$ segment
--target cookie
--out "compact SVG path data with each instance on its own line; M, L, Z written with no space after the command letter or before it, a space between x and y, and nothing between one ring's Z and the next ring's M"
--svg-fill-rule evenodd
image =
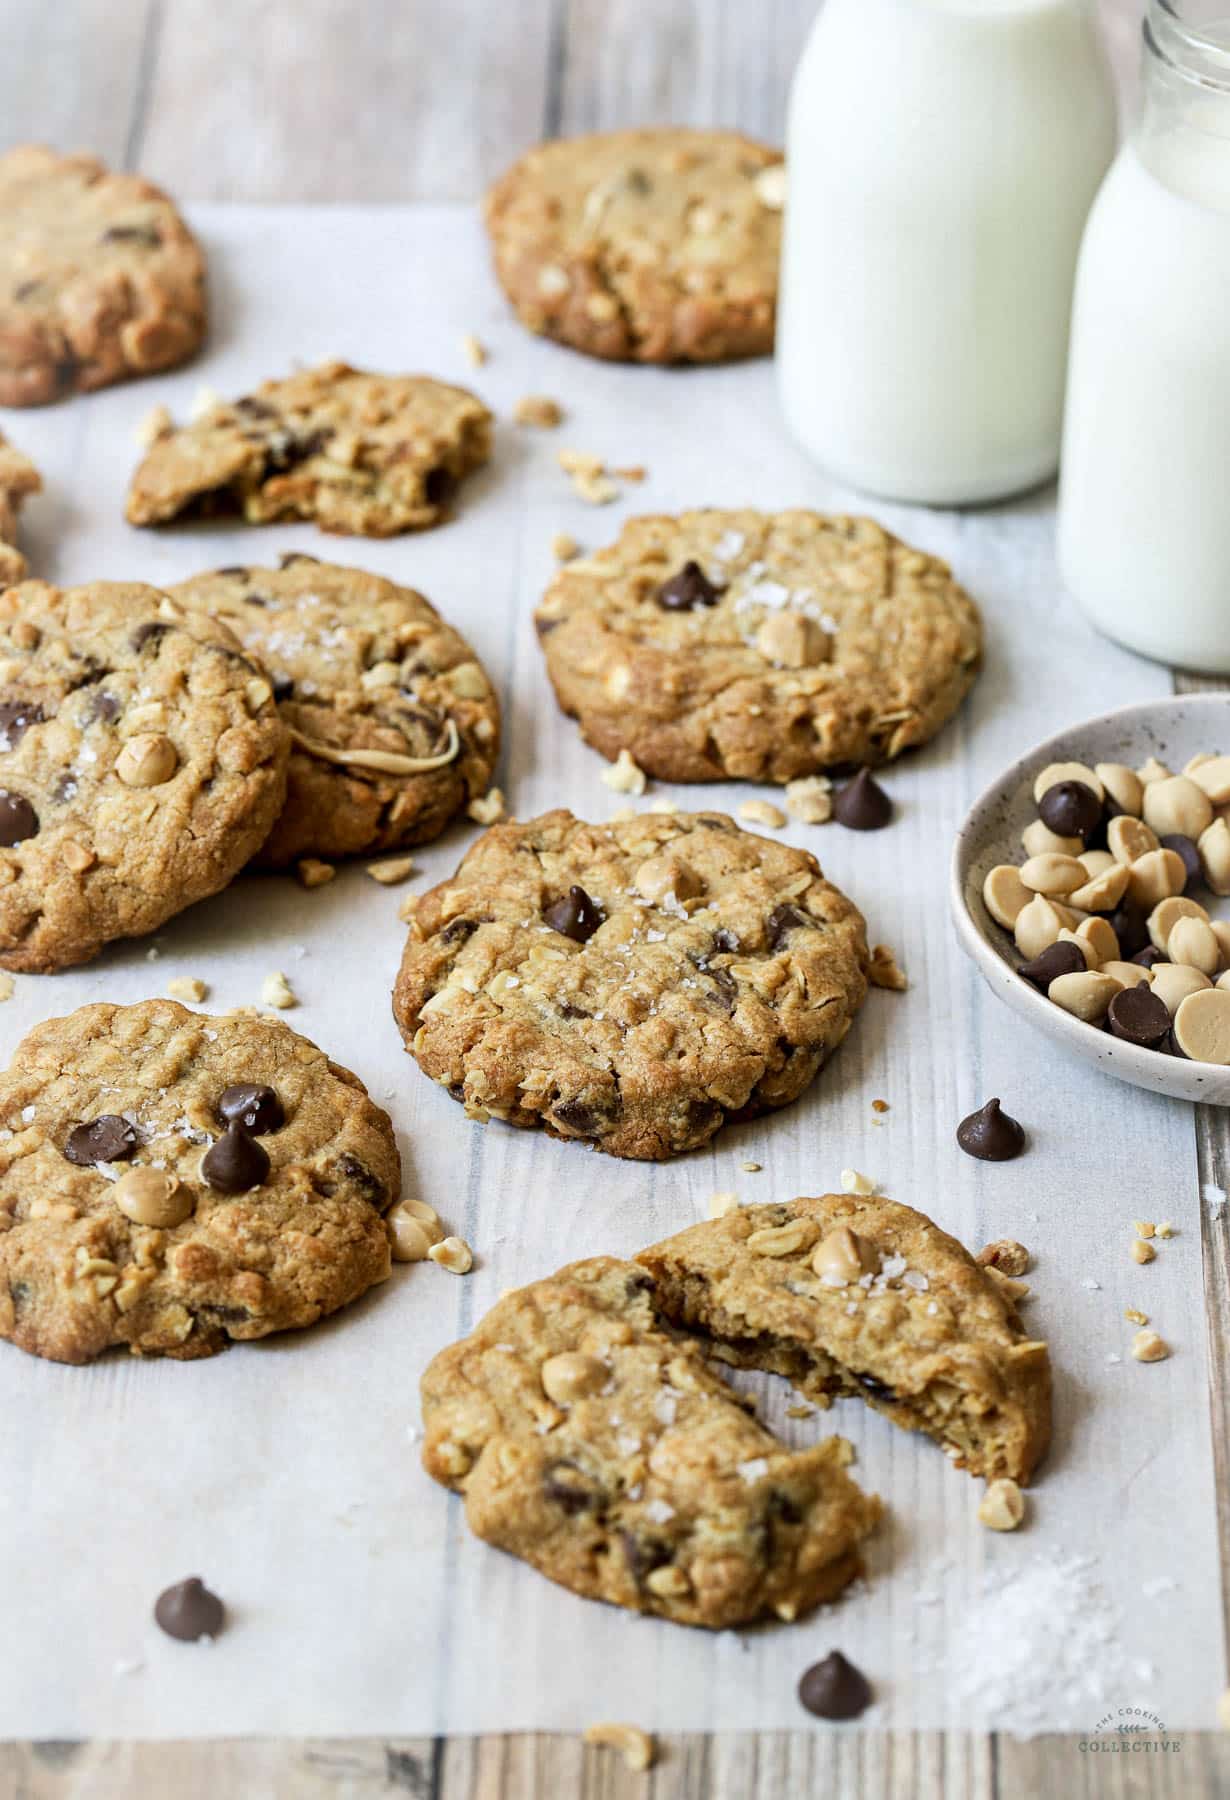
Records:
M133 475L125 515L133 525L150 526L180 518L238 516L252 525L311 518L326 532L383 537L436 525L448 516L460 479L489 459L492 415L471 392L425 377L367 374L336 361L283 379L263 382L254 395L233 402L215 401L191 425L161 431Z
M647 1275L633 1264L599 1256L505 1295L466 1339L438 1353L423 1375L424 1467L434 1479L464 1495L467 1522L478 1537L525 1560L554 1581L581 1595L683 1623L721 1629L771 1614L789 1620L839 1593L861 1570L859 1547L879 1519L880 1502L859 1489L846 1471L852 1451L840 1437L791 1451L755 1420L750 1402L713 1373L694 1344L676 1341L656 1320Z
M206 331L205 263L199 244L165 192L136 175L112 173L92 155L60 155L45 146L24 145L0 155L0 406L34 406L182 364L199 348Z
M7 440L4 433L0 431L0 588L22 580L28 564L16 547L18 513L25 498L42 488L41 476L33 463Z
M1046 1344L1029 1337L1006 1290L960 1244L919 1211L883 1198L831 1194L777 1205L757 1205L691 1227L638 1255L654 1282L658 1306L671 1325L689 1330L716 1356L736 1366L783 1374L814 1403L826 1408L834 1396L859 1397L901 1426L934 1436L957 1466L989 1479L1004 1476L1026 1482L1051 1438L1051 1375Z
M486 219L498 279L520 319L532 330L599 358L648 363L713 362L768 353L773 348L784 181L781 153L738 133L669 127L620 131L551 141L534 148L508 171L486 196Z
M277 713L270 684L225 629L206 619L184 619L161 592L144 585L104 582L63 590L32 580L0 592L0 965L13 970L46 971L89 960L109 941L152 931L175 913L224 887L267 838L285 797L289 736Z
M473 845L454 876L420 897L394 992L394 1013L411 1054L479 1120L495 1117L635 1159L665 1159L707 1142L728 1119L745 1119L795 1100L846 1033L866 994L868 957L863 918L806 852L744 832L722 813L648 815L592 826L559 809L526 823L497 824Z
M587 740L612 760L625 748L645 772L672 782L735 779L784 782L845 763L878 764L928 740L954 712L977 674L981 650L980 614L943 562L904 544L870 520L814 513L702 510L629 520L613 545L559 570L537 612L537 626L559 705L578 720Z
M355 1076L282 1023L254 1017L208 1017L165 999L126 1006L95 1004L38 1026L19 1046L0 1087L0 1332L25 1351L60 1361L83 1364L113 1346L181 1359L209 1356L231 1343L309 1325L358 1297L390 1274L389 1236L381 1213L399 1196L400 1164L392 1125Z
M295 554L284 557L281 569L229 568L196 577L169 590L174 601L193 614L220 619L267 672L292 741L286 805L258 860L277 867L306 855L333 858L420 843L438 836L453 816L486 790L499 750L499 706L490 681L468 645L419 593L372 574Z

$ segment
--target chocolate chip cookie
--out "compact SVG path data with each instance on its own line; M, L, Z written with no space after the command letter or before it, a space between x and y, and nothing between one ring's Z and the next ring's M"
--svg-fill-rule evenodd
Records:
M750 1403L712 1372L694 1343L676 1341L655 1318L649 1279L636 1265L602 1257L569 1265L554 1276L505 1295L467 1338L437 1354L423 1376L424 1468L438 1481L464 1495L467 1522L479 1538L515 1555L576 1593L683 1623L721 1629L768 1614L789 1620L839 1593L861 1570L859 1547L878 1521L880 1502L862 1492L846 1472L851 1448L839 1437L796 1452L785 1447L751 1416Z
M169 1000L153 1000L130 1006L92 1005L40 1025L18 1046L11 1070L0 1078L0 1334L27 1351L63 1362L84 1363L112 1346L182 1359L208 1356L236 1341L310 1325L386 1278L391 1266L383 1212L398 1196L401 1166L390 1121L356 1078L279 1021L198 1015Z
M205 265L200 246L166 193L136 175L112 173L92 155L60 155L45 146L23 145L0 155L0 406L32 406L175 366L193 355L206 333Z
M664 1159L707 1142L728 1119L746 1119L796 1099L846 1033L866 994L868 957L863 918L806 852L744 832L722 813L647 814L601 826L558 809L526 823L497 824L473 845L454 876L419 899L394 993L394 1013L411 1054L479 1120L495 1117L634 1159Z
M16 547L18 513L25 498L42 488L41 476L33 463L5 438L4 432L0 432L0 587L20 581L26 572L26 560Z
M518 316L530 329L600 358L651 363L710 362L767 353L773 348L784 179L781 153L734 132L669 127L621 131L546 142L528 153L490 190L485 212L498 277Z
M941 1443L956 1465L984 1477L1027 1481L1050 1441L1051 1374L1046 1344L1028 1337L1008 1292L960 1244L918 1211L884 1198L831 1194L777 1205L757 1205L699 1224L640 1253L637 1260L652 1276L657 1305L671 1325L690 1330L713 1355L736 1366L780 1373L822 1408L835 1396L856 1396L907 1429L924 1431Z
M870 520L797 510L775 513L712 510L631 519L613 545L559 570L536 614L547 665L562 710L578 718L586 739L612 760L625 748L646 773L674 782L737 779L784 782L844 763L878 764L928 740L953 713L975 678L981 654L980 614L942 561L907 546Z
M46 971L89 960L110 941L151 931L175 913L224 887L267 838L285 797L289 734L278 716L269 682L224 628L204 618L186 618L160 591L138 584L103 582L63 590L32 580L0 591L0 965L13 970Z
M149 526L184 517L238 516L252 525L309 518L331 533L383 537L432 526L447 518L462 477L489 459L491 414L471 392L422 376L389 376L362 372L338 361L284 379L263 382L255 394L233 402L217 401L189 426L168 428L155 439L133 476L125 511L131 524Z
M195 615L219 619L270 675L280 713L293 739L286 805L258 860L277 867L305 855L333 858L424 842L437 836L454 815L486 790L499 750L499 706L492 686L469 646L420 594L375 575L296 554L284 556L280 570L233 567L202 575L169 590L175 602Z

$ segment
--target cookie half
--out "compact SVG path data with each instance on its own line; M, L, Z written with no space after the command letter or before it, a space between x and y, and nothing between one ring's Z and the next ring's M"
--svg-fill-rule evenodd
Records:
M199 1015L165 999L130 1006L92 1005L38 1026L19 1046L0 1082L0 1334L32 1354L82 1364L114 1345L184 1360L211 1355L230 1343L313 1324L387 1277L391 1266L383 1212L399 1195L400 1163L391 1123L356 1077L279 1021Z
M423 1376L424 1466L434 1479L464 1495L467 1522L479 1538L511 1553L580 1595L688 1624L720 1629L772 1614L788 1620L835 1596L862 1570L859 1547L880 1517L880 1501L863 1493L845 1471L853 1453L840 1437L797 1451L786 1448L753 1418L748 1403L709 1368L695 1345L676 1341L655 1319L648 1277L635 1264L597 1257L504 1296L466 1339L437 1354Z
M486 789L499 752L500 713L493 687L471 649L420 594L375 575L296 554L284 556L280 570L232 567L196 577L169 590L174 602L196 616L220 620L270 675L280 714L293 736L286 804L258 860L278 867L305 855L340 857L420 843L438 836L452 817Z
M63 590L33 580L0 591L0 965L13 970L45 971L89 960L109 941L150 932L183 908L222 889L266 840L285 798L289 735L276 710L270 684L225 628L205 618L185 618L160 591L138 584L103 582Z
M20 581L27 571L27 561L16 547L18 513L25 499L30 495L41 490L42 479L35 465L0 433L0 587Z
M176 366L194 354L206 331L205 263L199 244L166 193L136 175L112 173L92 155L60 155L45 146L23 145L0 155L0 406L31 406Z
M773 346L785 170L780 153L738 133L669 127L612 132L547 142L530 151L487 194L486 217L498 279L519 317L530 329L600 358L651 363L712 362L767 353Z
M561 569L544 596L535 620L560 708L578 719L585 738L611 760L626 748L644 771L667 781L732 779L783 782L845 763L878 764L928 740L955 711L977 674L981 653L980 613L941 560L907 546L871 520L798 511L708 510L630 519L613 545Z
M588 824L559 809L529 822L496 825L473 845L453 877L419 898L394 993L394 1013L407 1045L425 1072L463 1102L470 1117L533 1126L629 1159L663 1159L706 1143L728 1119L746 1119L796 1099L845 1035L865 996L868 957L863 918L806 852L747 833L722 813L647 815L603 825Z
M640 1253L637 1260L651 1274L658 1306L670 1324L690 1330L713 1355L736 1366L782 1374L822 1408L838 1395L858 1397L908 1430L922 1430L939 1441L956 1465L988 1479L1006 1476L1025 1483L1048 1447L1051 1425L1051 1371L1046 1343L1029 1338L1010 1297L958 1242L918 1211L884 1198L832 1194L775 1205L756 1205L688 1229Z
M287 378L263 382L255 394L233 402L217 401L189 426L167 428L154 440L134 474L125 510L130 523L146 527L179 518L236 516L253 525L309 518L333 533L382 537L436 525L448 516L461 478L489 459L491 414L471 392L425 377L369 374L336 361Z

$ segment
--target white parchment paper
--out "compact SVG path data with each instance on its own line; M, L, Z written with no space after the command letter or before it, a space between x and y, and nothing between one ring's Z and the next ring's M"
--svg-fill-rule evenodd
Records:
M318 1329L187 1365L116 1357L86 1369L58 1367L0 1345L0 1737L415 1733L576 1727L599 1715L675 1729L801 1726L793 1687L802 1668L837 1644L873 1677L879 1698L863 1727L1004 1725L1092 1730L1109 1705L1142 1704L1171 1728L1207 1724L1224 1683L1192 1111L1066 1063L991 998L957 948L946 915L945 873L953 832L974 794L1014 753L1089 712L1168 691L1169 676L1093 636L1060 589L1052 555L1052 494L963 516L873 505L886 524L950 559L987 614L988 666L959 721L887 777L901 816L878 836L791 825L895 949L913 984L905 996L875 993L841 1052L803 1102L666 1167L636 1166L466 1116L404 1056L388 1004L401 943L398 898L354 868L312 894L287 879L251 879L80 972L20 980L0 1019L5 1058L29 1025L88 1001L157 995L174 974L205 978L216 1009L257 1001L263 975L283 969L303 1001L288 1020L359 1072L399 1126L407 1191L428 1198L477 1251L471 1277L416 1265ZM867 507L817 474L782 437L769 363L687 373L606 367L531 339L505 313L469 209L214 209L198 215L212 258L217 317L210 350L192 370L2 422L45 471L48 492L29 507L26 542L35 571L64 583L105 576L167 582L216 563L266 561L295 546L417 584L466 632L500 684L507 708L503 785L523 817L560 802L599 819L623 802L599 781L602 763L553 707L529 620L561 528L596 546L631 512L706 503ZM418 1469L417 1378L432 1352L467 1329L500 1292L590 1252L628 1253L702 1215L714 1189L736 1189L746 1202L824 1191L852 1164L974 1245L1008 1233L1036 1250L1032 1327L1051 1339L1056 1367L1057 1437L1022 1533L995 1538L974 1521L979 1488L934 1448L850 1403L822 1420L786 1420L783 1386L768 1395L765 1415L794 1442L838 1425L858 1445L860 1477L890 1502L867 1584L798 1626L714 1636L628 1616L576 1598L468 1536L459 1506ZM158 401L182 417L202 383L226 394L329 355L469 382L502 414L492 466L466 485L455 524L391 542L324 538L312 528L129 530L121 515L139 419ZM227 1599L232 1623L215 1646L175 1645L149 1623L155 1593L197 1571ZM1005 1167L971 1163L952 1140L959 1117L994 1092L1030 1129L1030 1153ZM562 444L650 470L619 506L584 507L555 465ZM1036 1626L1030 1596L1060 1590L1093 1625L1066 1661L1061 1618ZM1145 1309L1176 1351L1149 1368L1131 1362L1125 1306ZM509 409L527 391L555 395L570 413L559 433L517 431ZM1127 1258L1132 1218L1171 1217L1181 1230L1147 1270ZM449 872L474 829L464 825L419 856L423 884ZM985 1587L1016 1578L1007 1643L988 1637ZM678 801L734 806L749 790L678 790ZM468 329L491 347L488 366L469 370L459 340Z

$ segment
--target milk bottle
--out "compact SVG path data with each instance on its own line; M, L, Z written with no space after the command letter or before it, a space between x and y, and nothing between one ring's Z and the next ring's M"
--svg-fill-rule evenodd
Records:
M778 344L781 401L790 431L821 466L853 485L900 499L945 504L986 501L1049 478L1057 465L1073 275L1085 216L1115 149L1115 100L1088 0L826 0L796 73L788 112L788 178Z
M1059 548L1063 579L1094 623L1109 635L1150 656L1217 673L1230 674L1230 0L1201 5L1194 0L1150 0L1144 26L1144 92L1141 122L1121 152L1090 215L1079 265L1061 485Z

